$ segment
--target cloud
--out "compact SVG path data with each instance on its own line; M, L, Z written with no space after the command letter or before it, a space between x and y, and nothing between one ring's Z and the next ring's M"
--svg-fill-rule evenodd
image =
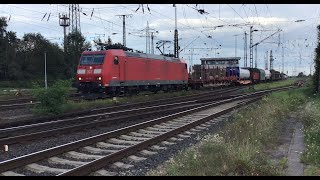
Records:
M244 42L244 31L248 32L248 45L249 43L249 37L250 25L243 26L246 22L251 23L255 29L264 30L276 30L279 28L284 29L280 36L284 35L284 40L289 42L284 44L287 47L285 61L290 69L293 63L299 64L299 59L295 58L290 58L290 56L299 56L300 52L303 57L310 54L314 49L314 47L304 48L298 47L298 43L305 45L317 42L317 34L316 25L319 23L317 17L319 13L320 5L287 4L283 5L249 4L236 4L228 5L224 4L218 5L219 4L197 5L210 14L202 15L188 6L195 7L195 5L191 5L177 4L178 22L179 44L182 48L187 47L215 47L222 44L221 56L229 56L234 54L235 40L235 35L238 34L237 39L237 54L242 55ZM145 9L143 14L142 11L134 12L138 8L138 4L133 4L129 5L125 4L117 5L119 4L88 4L84 5L80 4L86 14L90 14L95 7L94 16L91 18L81 14L81 30L86 36L88 41L91 41L100 34L110 35L114 43L118 42L122 43L122 19L115 16L121 14L132 14L133 16L126 19L127 47L145 51L146 42L146 38L127 34L132 33L145 29L148 20L151 29L159 32L154 39L155 44L158 40L167 40L174 41L175 18L174 9L171 4L149 4L151 14ZM7 16L12 15L8 29L16 32L20 37L25 33L40 33L53 42L59 41L51 38L63 38L63 28L59 26L58 19L59 12L67 12L69 8L65 5L31 4L18 4L12 5L0 4L0 16ZM273 50L277 59L281 59L281 51L276 51L278 48L277 44L261 43L258 48L258 58L263 60L265 51ZM253 39L254 43L259 41L276 31L262 31L253 33ZM45 13L51 13L50 21L41 20ZM207 52L198 50L196 57L206 56ZM276 35L266 41L273 42L278 42L278 35ZM308 69L310 68L303 60L301 65ZM304 19L307 21L296 23L294 21L299 19ZM310 58L304 58L308 63ZM303 41L308 38L308 43ZM171 45L171 51L173 48L173 42ZM113 33L118 33L115 35L111 35Z

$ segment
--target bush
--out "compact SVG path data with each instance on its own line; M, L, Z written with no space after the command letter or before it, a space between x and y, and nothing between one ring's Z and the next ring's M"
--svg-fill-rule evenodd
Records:
M33 94L37 101L41 103L37 104L33 110L34 113L39 114L51 115L60 114L62 111L62 106L67 102L69 95L69 90L71 86L71 82L67 80L57 80L52 86L47 89L44 88L39 86L38 84L34 85Z

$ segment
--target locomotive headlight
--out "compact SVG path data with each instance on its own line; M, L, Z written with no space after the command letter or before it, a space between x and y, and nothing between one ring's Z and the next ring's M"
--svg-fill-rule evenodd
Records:
M82 79L81 77L78 78L80 82Z
M100 77L98 77L99 82L102 78Z
M84 69L78 69L77 73L80 74L85 74L86 70Z
M101 74L102 70L103 69L94 69L94 74Z

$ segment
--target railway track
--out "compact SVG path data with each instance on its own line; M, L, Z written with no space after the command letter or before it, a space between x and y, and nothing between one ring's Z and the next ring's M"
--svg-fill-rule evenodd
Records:
M22 126L39 123L49 122L68 118L77 118L81 116L85 116L104 113L112 112L121 110L125 110L133 108L137 108L155 105L160 105L165 104L182 102L201 99L205 99L212 96L213 95L218 98L220 97L220 98L225 94L229 93L233 93L240 89L247 88L245 87L231 87L233 88L228 88L215 90L193 95L182 96L180 97L167 98L150 101L147 101L135 103L130 103L110 106L102 108L99 108L88 110L77 112L68 113L53 117L44 117L27 119L22 121L15 122L3 124L0 125L0 129L12 127Z
M172 113L174 113L193 108L204 104L209 101L215 101L229 97L229 91L223 91L225 92L216 93L214 97L201 97L192 97L192 99L187 98L182 101L173 103L169 103L151 106L141 107L137 107L132 109L122 110L118 110L122 108L120 108L116 111L108 109L108 112L103 112L99 111L92 115L87 115L79 117L63 119L45 122L0 129L0 145L9 145L46 137L55 135L59 134L63 134L85 129L92 128L103 126L110 126L124 122L129 121L134 121L134 119L144 119L146 118L160 116Z
M30 95L26 96L28 97L14 99L0 100L0 110L4 111L5 110L10 110L17 109L28 108L33 106L37 104L40 104ZM70 99L73 100L73 98L75 102L79 101L80 97L78 97L76 93L71 93L70 95Z
M34 102L34 98L30 97L26 97L24 98L14 99L4 100L0 100L0 110L9 110L13 109L24 108L32 106L35 104L37 104L37 102Z
M289 89L293 87L287 87L250 93L216 102L204 104L198 107L175 113L134 125L73 142L12 159L0 163L0 172L2 176L13 175L50 175L65 176L88 175L92 175L92 173L109 174L103 168L109 167L109 165L119 166L131 166L128 164L124 164L120 162L123 159L128 159L132 161L140 161L157 152L156 151L162 149L176 141L187 138L190 134L217 123L214 118L220 116L244 105L258 100L270 92Z

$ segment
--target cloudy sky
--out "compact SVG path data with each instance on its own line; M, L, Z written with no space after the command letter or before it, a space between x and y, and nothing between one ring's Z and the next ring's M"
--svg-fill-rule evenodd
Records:
M319 23L320 13L320 4L235 4L177 4L177 23L179 35L179 44L182 50L180 54L189 64L198 64L201 57L241 57L240 66L244 65L244 32L248 33L247 44L250 44L250 25L255 30L252 34L253 38L253 44L260 42L257 49L258 68L265 68L266 50L269 57L271 49L275 58L274 69L281 71L282 53L283 46L285 71L290 75L302 72L309 75L317 39L317 32L316 28ZM80 4L80 12L81 31L89 42L100 37L103 41L110 36L113 42L122 42L122 18L116 15L128 14L126 21L126 41L127 47L146 52L146 28L149 23L150 32L154 32L154 47L159 40L172 41L164 46L165 53L173 53L173 41L175 25L175 9L172 4L125 4ZM59 24L59 14L69 13L69 4L0 4L0 15L10 19L8 29L16 32L19 39L26 33L40 33L51 41L62 45L63 35L63 29ZM256 58L255 49L253 49L253 60ZM250 56L248 47L248 66ZM161 53L155 48L154 53Z

